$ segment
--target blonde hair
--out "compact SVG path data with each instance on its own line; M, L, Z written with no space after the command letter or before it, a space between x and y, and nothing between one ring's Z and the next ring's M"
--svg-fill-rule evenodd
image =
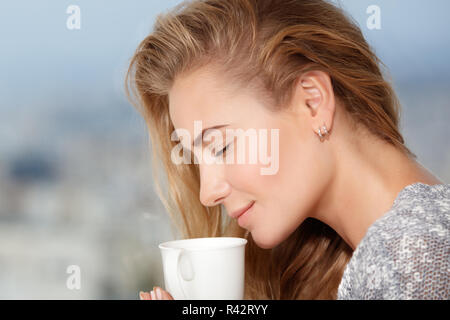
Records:
M222 212L221 206L204 207L199 200L200 184L198 164L174 165L169 154L177 142L170 139L173 129L168 110L168 93L177 75L208 65L222 67L223 74L243 83L253 83L272 100L271 105L276 109L284 108L289 103L296 80L303 73L310 70L322 70L330 75L335 95L356 125L366 127L372 134L404 151L408 155L415 157L405 145L398 127L400 106L393 90L380 71L379 60L368 45L356 23L339 8L323 0L200 0L181 3L172 10L158 16L152 32L139 45L133 57L125 80L127 95L146 121L151 139L153 173L158 194L182 238L233 236L246 238L245 299L334 299L345 267L353 251L333 229L316 219L308 218L283 243L272 249L262 249L257 246L248 232ZM166 173L166 180L158 176L161 171ZM164 180L169 184L163 189ZM131 99L133 94L137 101Z

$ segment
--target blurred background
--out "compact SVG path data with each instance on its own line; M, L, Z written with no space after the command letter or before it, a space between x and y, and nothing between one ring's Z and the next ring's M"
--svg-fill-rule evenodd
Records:
M126 99L123 87L124 77L129 60L140 41L150 32L156 15L181 2L173 0L155 1L57 0L5 0L0 3L0 299L138 299L138 290L150 290L154 284L164 287L160 253L157 244L174 238L169 221L153 187L148 139L144 122ZM402 104L401 130L409 147L416 153L421 163L446 183L450 183L450 150L448 140L450 133L450 56L449 23L450 2L446 0L421 1L417 0L336 0L357 22L368 40L387 67ZM67 287L67 268L73 264L81 269L81 288L72 290ZM381 29L368 29L366 22L371 14L365 11L371 5L377 5L381 11ZM66 12L70 4L80 7L81 29L69 29L66 23L71 14Z

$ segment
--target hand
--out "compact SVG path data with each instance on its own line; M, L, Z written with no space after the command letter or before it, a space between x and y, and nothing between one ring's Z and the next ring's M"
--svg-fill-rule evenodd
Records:
M155 286L151 292L145 292L141 291L139 294L140 298L140 300L174 300L170 293L166 291L159 287Z

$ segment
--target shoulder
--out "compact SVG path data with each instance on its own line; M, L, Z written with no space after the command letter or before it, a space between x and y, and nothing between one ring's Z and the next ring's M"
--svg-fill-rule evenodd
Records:
M449 282L450 258L449 254L450 240L450 185L429 186L420 184L415 184L403 189L395 201L391 210L369 227L368 231L354 252L344 272L338 291L338 299L449 299Z
M426 239L443 240L447 240L450 227L450 184L437 185L431 186L419 183L407 186L403 189L396 198L392 207L386 214L376 221L369 227L365 236L363 244L367 247L383 243L387 249L394 248L397 243L395 240L411 238L426 240Z

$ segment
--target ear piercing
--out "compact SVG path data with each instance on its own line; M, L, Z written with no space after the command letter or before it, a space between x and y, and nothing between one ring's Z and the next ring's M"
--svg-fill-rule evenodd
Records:
M320 140L325 137L325 136L329 134L329 133L326 127L325 122L322 127L323 128L319 128L317 133L318 133Z

